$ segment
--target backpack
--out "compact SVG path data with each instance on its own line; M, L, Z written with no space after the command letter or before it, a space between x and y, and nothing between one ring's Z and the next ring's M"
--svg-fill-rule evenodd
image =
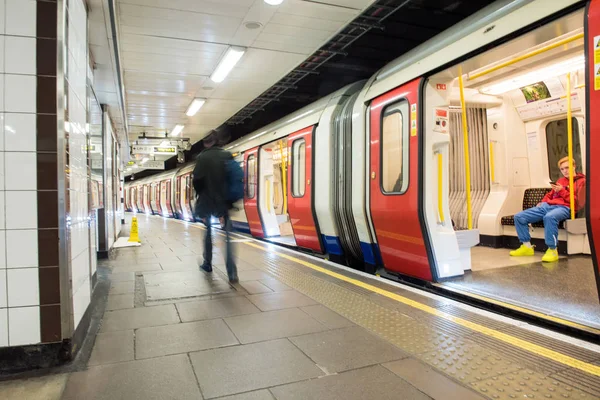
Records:
M239 163L233 159L229 159L231 160L226 161L225 170L227 178L227 201L233 204L243 198L244 194L244 178L243 171Z

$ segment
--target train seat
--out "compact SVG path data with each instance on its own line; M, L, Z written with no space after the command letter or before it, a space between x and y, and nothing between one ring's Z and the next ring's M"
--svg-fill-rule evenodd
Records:
M551 189L549 188L530 188L525 190L522 205L522 209L525 210L534 207L541 202L544 197ZM501 222L502 226L515 226L514 215L502 217ZM535 223L531 224L532 227L544 228L544 226L542 221ZM559 225L559 229L564 229L564 221L561 221Z

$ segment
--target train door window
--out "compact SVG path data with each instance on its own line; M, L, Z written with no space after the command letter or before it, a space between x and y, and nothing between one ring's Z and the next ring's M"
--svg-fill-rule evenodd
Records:
M306 181L306 144L304 139L298 139L293 142L292 149L292 195L295 197L303 197L305 193Z
M407 191L408 185L408 154L409 132L409 120L408 116L409 104L406 100L402 100L387 107L383 114L381 138L381 184L383 192L387 194L401 194Z
M546 127L546 137L550 180L555 181L563 176L557 164L560 159L568 155L568 123L567 118L549 122ZM572 117L573 141L573 156L577 167L577 171L581 171L582 167L581 152L581 147L579 135L579 126L576 118Z
M255 155L251 155L248 157L247 166L248 167L247 174L247 198L252 200L255 196L256 186L256 160Z

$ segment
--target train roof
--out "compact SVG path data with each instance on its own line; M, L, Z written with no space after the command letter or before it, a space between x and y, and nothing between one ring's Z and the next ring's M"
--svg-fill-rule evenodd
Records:
M365 102L377 97L416 78L426 75L431 72L502 38L576 4L581 2L578 0L499 0L475 13L461 22L446 30L389 63L378 72L370 81L364 98Z

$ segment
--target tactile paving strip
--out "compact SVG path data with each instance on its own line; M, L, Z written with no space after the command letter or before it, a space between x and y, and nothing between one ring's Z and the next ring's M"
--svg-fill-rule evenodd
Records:
M568 369L551 376L557 380L563 382L576 388L592 394L596 398L600 398L600 378L575 369ZM596 363L598 366L600 363Z
M501 376L495 377L482 381L472 383L471 386L487 397L497 400L528 399L591 399L595 398L590 395L556 380L527 369L509 373Z
M374 301L370 291L336 279L272 253L268 253L250 245L243 250L253 265L271 274L284 283L312 298L355 323L373 332L408 353L416 356L446 375L466 385L470 385L484 396L493 399L542 398L593 398L589 395L564 383L528 369L515 358L503 357L503 347L491 350L487 343L477 343L446 331L447 327L442 324L431 325L432 319L419 320L403 314L398 307L387 307Z

